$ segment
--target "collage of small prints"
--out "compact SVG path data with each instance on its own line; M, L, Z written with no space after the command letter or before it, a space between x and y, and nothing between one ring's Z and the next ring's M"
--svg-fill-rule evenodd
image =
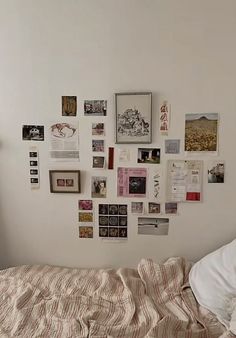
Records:
M118 152L118 161L125 166L117 166L117 197L140 199L153 198L150 202L136 201L132 200L130 205L121 203L99 203L97 212L98 216L98 230L99 238L106 240L128 240L128 213L137 215L137 234L142 235L168 235L169 229L169 215L178 215L178 202L202 202L203 187L204 160L190 158L178 159L175 155L180 153L180 139L165 139L164 153L171 155L177 159L167 159L166 176L165 203L160 203L161 188L163 185L161 164L161 148L151 147L152 139L152 92L131 93L115 93L115 143L119 145ZM77 116L77 96L61 96L62 117L66 117L67 121L53 121L48 128L50 141L49 155L52 161L76 162L80 161L79 141L79 131L80 121L67 118ZM184 147L185 155L191 154L202 155L209 154L218 155L218 145L219 113L185 113L185 124ZM91 198L78 200L78 232L79 238L94 238L94 199L107 198L107 178L104 174L100 176L91 176ZM114 147L108 147L108 157L105 156L105 124L102 119L100 123L91 121L91 129L92 169L114 170ZM80 170L49 170L50 193L81 193ZM40 187L40 179L39 152L37 146L30 146L29 151L29 171L31 188L36 189ZM225 163L214 156L214 160L208 161L207 170L208 183L225 183ZM170 128L170 121L171 107L168 101L164 101L158 106L159 122L158 131L160 136L168 136ZM96 117L107 116L107 100L84 100L83 108L85 116ZM24 125L22 127L22 140L27 141L45 141L44 125ZM131 151L128 146L130 144L137 144L137 167L127 167L130 161ZM155 169L149 173L149 164ZM148 167L139 167L140 163Z

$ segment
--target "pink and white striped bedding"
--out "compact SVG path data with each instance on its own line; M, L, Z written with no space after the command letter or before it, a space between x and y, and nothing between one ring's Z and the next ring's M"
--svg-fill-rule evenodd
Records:
M0 271L0 337L20 337L24 338L43 337L48 338L61 337L65 338L86 337L95 337L103 338L107 337L134 338L152 337L167 338L229 338L235 336L226 331L211 313L204 311L197 303L188 284L188 276L191 265L182 258L170 258L165 264L155 264L152 260L142 259L138 265L137 269L126 269L122 268L115 270L76 269L39 265L15 267Z

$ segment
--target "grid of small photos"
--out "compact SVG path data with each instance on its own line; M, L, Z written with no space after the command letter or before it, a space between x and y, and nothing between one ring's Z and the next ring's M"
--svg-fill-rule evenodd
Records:
M78 204L79 214L78 212L79 232L79 238L93 238L93 232L94 234L93 228L94 230L93 221L94 220L93 213L93 201L91 200L79 200Z
M126 204L99 204L99 237L106 239L127 239L128 235L128 218L127 213L128 209Z

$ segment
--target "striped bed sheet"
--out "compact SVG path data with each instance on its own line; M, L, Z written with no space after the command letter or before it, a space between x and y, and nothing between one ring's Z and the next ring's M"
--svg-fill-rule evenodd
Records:
M104 337L137 338L151 337L168 338L231 338L235 336L229 332L218 322L214 315L200 307L196 301L188 283L188 276L191 266L185 259L178 257L169 259L163 264L157 264L149 259L142 259L136 269L121 268L117 269L78 269L58 267L46 265L27 265L15 267L0 271L0 337L46 338L63 337L61 338L89 337L106 338Z

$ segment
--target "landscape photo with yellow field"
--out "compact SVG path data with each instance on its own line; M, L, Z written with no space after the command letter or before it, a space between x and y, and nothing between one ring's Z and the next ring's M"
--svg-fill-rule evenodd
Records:
M205 113L207 114L200 113L196 113L198 114L192 113L194 114L185 114L185 151L217 151L217 147L218 139L217 141L218 131L218 113Z

